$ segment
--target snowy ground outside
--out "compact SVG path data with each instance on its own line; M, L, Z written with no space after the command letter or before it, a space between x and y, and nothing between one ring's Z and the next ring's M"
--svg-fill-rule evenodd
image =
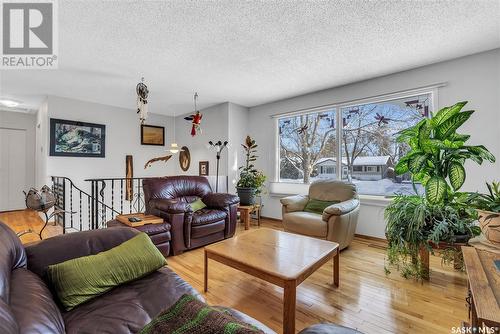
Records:
M400 183L397 183L390 179L383 179L375 181L367 181L357 180L353 179L352 181L357 187L359 194L369 195L386 196L390 196L398 194L413 195L415 194L411 182L407 181L404 181ZM302 183L302 180L288 179L281 179L280 182L295 183ZM416 185L419 193L423 193L423 187L420 185ZM311 182L320 178L316 177L312 177Z

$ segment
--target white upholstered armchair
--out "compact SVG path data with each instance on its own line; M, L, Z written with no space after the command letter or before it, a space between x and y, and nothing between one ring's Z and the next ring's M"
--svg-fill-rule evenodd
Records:
M286 197L281 199L283 224L286 231L325 239L339 243L341 249L346 248L351 242L354 236L356 228L360 203L357 194L355 184L334 180L320 180L312 183L310 186L308 195L298 195ZM307 207L311 200L321 203L331 202L333 203L320 212L312 212Z

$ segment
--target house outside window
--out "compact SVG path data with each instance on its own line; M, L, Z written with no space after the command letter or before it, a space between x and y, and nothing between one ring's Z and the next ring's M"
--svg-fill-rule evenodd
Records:
M306 112L278 118L279 158L279 175L278 182L295 183L309 183L317 179L325 179L329 178L349 180L357 185L360 194L388 196L400 193L413 193L413 188L409 175L395 176L394 167L398 160L408 152L409 148L406 144L396 142L397 132L414 125L424 118L429 116L433 106L433 91L414 94L403 94L378 101L338 105L323 109L316 112ZM338 167L343 172L337 176Z

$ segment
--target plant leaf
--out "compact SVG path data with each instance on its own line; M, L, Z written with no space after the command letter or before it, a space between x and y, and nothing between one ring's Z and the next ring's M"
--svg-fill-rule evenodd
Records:
M465 170L462 164L461 164L457 162L452 162L449 167L448 174L449 179L452 187L455 191L459 189L463 184L465 182L466 174Z
M447 190L447 185L445 179L439 176L433 176L428 180L425 188L426 192L426 197L430 204L435 204L439 203L443 201Z
M468 146L464 147L467 151L471 153L489 161L493 163L496 160L494 156L482 145L477 145L479 146Z
M436 128L436 138L441 139L445 139L452 135L459 127L467 121L474 112L473 109L469 111L465 111L454 115L450 117L441 123Z
M423 167L426 165L428 156L427 154L420 154L422 155L417 155L408 162L408 166L409 170L413 173L417 173L421 172Z
M461 101L463 102L459 102L452 106L443 108L436 113L432 118L432 122L434 127L436 127L440 125L454 115L458 114L463 107L467 104L467 101Z

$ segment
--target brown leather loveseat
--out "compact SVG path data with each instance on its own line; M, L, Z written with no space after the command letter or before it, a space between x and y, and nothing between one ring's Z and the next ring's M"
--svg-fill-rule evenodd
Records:
M146 214L152 214L164 218L166 222L170 224L171 242L171 252L174 256L183 252L183 251L213 243L233 236L235 232L239 200L237 196L224 193L213 193L207 179L201 176L174 176L162 178L152 178L143 180L143 187L145 200ZM194 212L189 204L200 198L207 207Z

